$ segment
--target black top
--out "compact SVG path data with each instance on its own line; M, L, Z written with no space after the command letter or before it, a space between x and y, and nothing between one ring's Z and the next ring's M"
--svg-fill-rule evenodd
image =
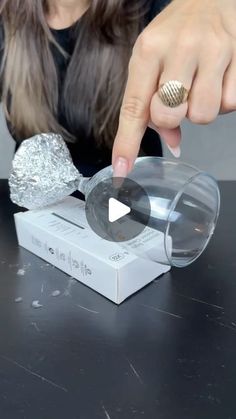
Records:
M68 144L74 163L80 170L83 174L88 176L92 175L97 171L111 163L111 150L104 146L97 147L95 140L91 136L87 138L78 134L78 138L76 142ZM141 154L162 156L162 150L160 140L158 134L152 130L148 128L144 136L141 146ZM75 45L74 30L74 25L68 28L60 30L51 30L58 44L71 56ZM52 51L57 69L60 82L59 84L61 89L62 89L67 69L70 59L64 57L57 49L52 47ZM168 0L149 0L150 4L150 7L147 14L144 25L149 23L161 10L168 2ZM59 105L59 110L58 121L69 131L70 131L63 108L62 99ZM59 91L59 97L62 97Z

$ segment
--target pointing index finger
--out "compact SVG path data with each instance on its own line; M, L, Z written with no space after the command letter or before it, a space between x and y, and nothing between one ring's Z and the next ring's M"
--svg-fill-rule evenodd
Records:
M116 163L121 157L127 164L127 172L132 169L134 161L137 156L142 138L144 134L149 121L150 105L152 97L156 90L159 73L159 61L151 54L140 54L140 48L136 47L130 61L128 79L120 112L119 125L113 148L112 162L114 169L114 175L119 177L119 173L116 174Z

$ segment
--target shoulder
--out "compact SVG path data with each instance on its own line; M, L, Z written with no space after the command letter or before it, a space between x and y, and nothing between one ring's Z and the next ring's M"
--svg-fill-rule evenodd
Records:
M151 0L149 1L148 14L148 23L158 15L171 1L172 0Z

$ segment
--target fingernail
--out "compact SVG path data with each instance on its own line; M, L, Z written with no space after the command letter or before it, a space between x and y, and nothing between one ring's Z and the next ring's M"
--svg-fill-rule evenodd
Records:
M113 176L116 177L126 177L128 173L128 163L127 159L122 157L118 157L115 162L114 165L113 172Z
M180 146L174 147L172 147L167 144L167 146L170 151L173 155L174 157L179 158L181 154L181 151Z

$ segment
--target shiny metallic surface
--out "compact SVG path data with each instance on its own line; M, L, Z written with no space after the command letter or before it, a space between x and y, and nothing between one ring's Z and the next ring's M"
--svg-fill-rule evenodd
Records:
M175 80L171 80L161 85L158 91L158 94L162 102L165 106L172 107L176 107L183 103L187 100L188 95L188 91L183 85L180 81Z
M73 164L70 154L65 142L61 136L53 133L40 134L33 137L22 142L14 157L12 165L12 170L9 178L10 196L12 201L18 205L30 209L37 209L54 203L63 199L75 191L78 187L82 176Z

